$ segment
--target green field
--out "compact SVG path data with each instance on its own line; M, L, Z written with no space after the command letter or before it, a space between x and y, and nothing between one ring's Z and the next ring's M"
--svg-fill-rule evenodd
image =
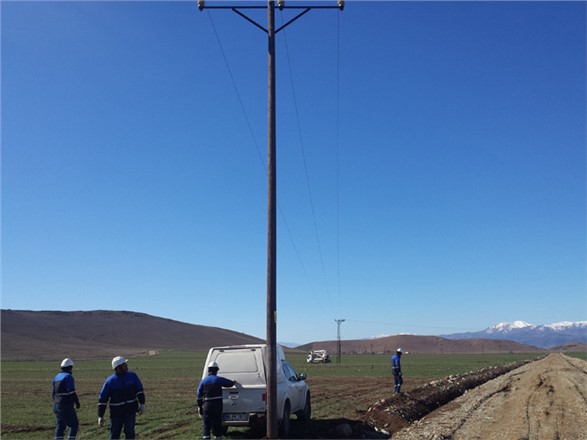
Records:
M183 438L199 438L203 429L195 408L195 392L202 373L206 352L168 352L156 356L131 358L128 367L137 373L143 382L147 402L145 415L137 418L137 437L150 439ZM387 393L386 383L391 387L389 363L389 355L344 355L341 364L309 365L305 363L305 354L290 354L286 356L298 372L306 371L313 396L313 418L353 418L353 411L363 411L382 396L364 392L357 400L355 383L369 383L380 392ZM59 370L59 362L1 362L1 437L8 439L52 439L55 424L51 396L51 380ZM406 390L431 380L519 360L537 358L538 354L486 354L482 355L407 355L402 358ZM80 424L78 439L108 438L108 429L97 427L97 398L103 382L111 373L109 359L98 361L76 361L74 371L77 391L82 405L78 413ZM336 392L341 403L334 405L324 397ZM231 431L226 437L239 437L239 431ZM585 353L575 354L584 359ZM352 401L352 408L344 401Z

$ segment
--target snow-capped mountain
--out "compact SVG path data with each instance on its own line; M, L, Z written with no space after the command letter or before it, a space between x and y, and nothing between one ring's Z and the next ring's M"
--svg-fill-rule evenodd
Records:
M533 325L523 321L515 321L512 323L507 323L505 322L499 323L486 329L485 332L490 334L495 333L508 333L515 329L521 329L530 327L534 327Z
M568 321L544 325L536 325L521 321L515 321L511 323L502 322L477 332L473 332L445 335L446 339L471 339L475 338L504 339L510 340L542 348L549 348L554 347L568 343L587 343L587 321L569 322Z

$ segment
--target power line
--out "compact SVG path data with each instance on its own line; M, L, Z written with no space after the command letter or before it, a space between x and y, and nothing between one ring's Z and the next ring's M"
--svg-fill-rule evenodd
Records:
M296 116L297 128L304 168L307 190L309 198L316 242L318 249L322 272L330 304L332 308L329 285L326 273L320 238L318 230L316 216L313 199L307 162L306 157L303 137L302 132L298 104L289 52L289 48L287 40L287 33L284 31L284 42L286 50L286 56L290 78L290 82L292 90L295 116ZM282 16L283 21L283 13Z
M428 325L409 324L403 323L394 322L392 323L388 322L374 321L366 321L360 320L348 319L349 322L368 324L378 325L382 325L396 327L421 328L429 328L449 330L468 330L467 328L459 327L455 327Z
M245 107L240 93L236 82L226 55L217 31L211 14L208 10L207 13L215 36L218 44L227 69L235 92L244 117L250 133L252 139L257 151L259 159L261 163L266 175L267 175L268 171L258 144L254 134L254 132Z
M337 324L337 363L341 363L341 336L340 327L343 322L345 322L345 319L334 319Z
M214 23L211 12L207 11L208 16L217 42L226 67L246 123L265 175L269 174L257 141L245 106L238 87L225 51ZM295 253L305 278L314 297L316 297L315 291L293 236L288 224L284 211L278 200L277 204L281 220L282 220ZM323 304L319 302L322 309L326 314L326 310Z

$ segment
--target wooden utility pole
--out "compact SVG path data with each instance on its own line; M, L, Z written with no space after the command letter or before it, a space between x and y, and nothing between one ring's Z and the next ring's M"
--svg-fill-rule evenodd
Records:
M269 0L267 4L268 23L267 29L240 11L244 9L256 9L265 8L265 6L240 6L206 5L204 0L198 0L198 9L230 9L257 27L267 33L268 37L268 212L267 255L267 306L266 311L267 377L267 439L278 439L277 378L277 355L276 327L277 323L276 296L276 250L277 246L276 213L277 202L276 195L276 96L275 73L275 35L280 31L312 9L344 9L344 0L337 0L337 6L285 6L285 1L279 0L277 6L280 10L287 9L302 9L303 11L277 29L275 29L275 1Z
M276 96L275 73L275 6L274 1L268 1L268 123L268 227L267 250L267 315L266 332L268 351L267 406L267 438L272 439L278 437L277 387L276 330L277 321L276 286L276 244L277 240L276 227Z

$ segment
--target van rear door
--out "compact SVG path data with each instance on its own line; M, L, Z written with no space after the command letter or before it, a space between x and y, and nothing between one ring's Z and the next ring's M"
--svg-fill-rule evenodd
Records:
M261 347L250 347L242 348L238 348L219 348L214 350L211 361L216 361L219 366L219 374L242 384L255 385L266 385L265 372L263 366L263 359Z
M237 387L223 390L223 411L226 424L239 424L247 420L251 414L264 414L266 410L266 383L265 370L263 364L263 351L261 347L226 347L215 349L210 356L210 361L216 361L219 366L219 375L237 381Z

